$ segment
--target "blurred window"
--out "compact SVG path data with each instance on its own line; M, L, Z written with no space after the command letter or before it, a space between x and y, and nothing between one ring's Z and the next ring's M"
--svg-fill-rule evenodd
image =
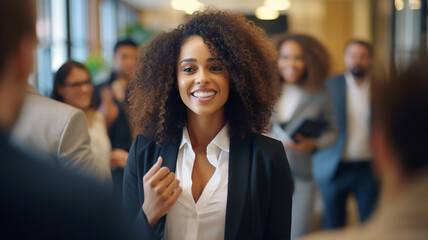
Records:
M70 3L70 27L71 49L71 59L81 62L85 62L89 54L88 37L88 5L87 0L71 0Z
M113 58L113 49L115 44L117 40L117 27L116 22L117 24L116 9L116 1L112 0L105 0L101 3L100 10L100 29L102 52L102 56L108 61Z
M36 86L42 95L50 96L52 90L54 74L63 63L70 59L85 63L91 54L89 47L88 1L96 1L94 0L37 0L37 33L39 41L36 59L37 64L36 75ZM98 5L99 21L99 40L100 40L102 56L107 63L111 63L113 58L113 49L117 40L123 38L128 34L127 29L137 24L139 20L139 15L138 10L117 0L101 0ZM98 39L93 40L91 41L98 41Z
M37 31L39 40L39 44L37 50L37 87L42 95L48 96L50 95L53 83L53 72L67 59L67 55L66 10L66 0L57 0L53 1L49 0L37 0L37 9L38 13L37 20Z
M426 28L427 20L427 0L413 0L405 1L395 1L394 18L394 45L393 47L396 67L405 68L410 63L417 58L427 49L427 32ZM403 2L402 6L398 5L399 2Z
M100 30L102 50L102 55L107 62L111 64L113 57L114 53L113 52L115 43L119 40L124 39L129 33L126 31L130 28L135 26L139 21L139 17L138 10L120 1L110 0L105 0L101 3L100 10Z

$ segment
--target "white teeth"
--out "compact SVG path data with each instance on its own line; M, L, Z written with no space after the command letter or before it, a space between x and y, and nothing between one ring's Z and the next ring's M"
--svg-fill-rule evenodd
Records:
M284 71L284 73L289 74L294 74L296 72L295 69L291 68L285 68Z
M200 91L192 93L193 96L199 98L204 98L209 97L215 95L215 92L205 92Z

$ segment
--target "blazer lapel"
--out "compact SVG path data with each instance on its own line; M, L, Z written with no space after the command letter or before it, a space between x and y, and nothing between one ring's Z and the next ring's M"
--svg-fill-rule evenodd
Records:
M171 141L173 142L167 142L162 144L160 149L159 156L162 156L163 159L162 166L167 166L170 171L175 173L178 153L179 147L179 142L175 141ZM164 227L165 229L166 217L168 215L164 215L159 221L159 222L157 226L158 231L162 231L162 236ZM158 160L156 159L153 161L155 162Z
M337 104L338 113L337 115L338 125L342 127L342 131L346 132L347 114L347 110L346 105L347 99L346 101L347 96L346 91L347 91L346 84L346 80L344 74L336 86L338 87L337 94L337 99L335 99L338 105Z
M248 189L250 172L251 152L251 144L249 138L240 139L235 137L231 137L230 146L229 164L228 185L228 192L226 214L225 239L237 239L237 236L240 225L245 203Z
M171 172L175 172L178 153L180 143L178 141L174 141L172 142L167 142L162 144L160 151L160 155L163 159L162 166L166 166Z
M295 118L301 114L306 109L308 105L311 101L312 95L308 93L304 92L297 107L296 108L292 116L292 119Z
M308 114L304 114L310 105L312 97L308 94L304 94L292 116L289 121L285 129L285 132L289 134L290 133L294 131L307 116L306 115Z

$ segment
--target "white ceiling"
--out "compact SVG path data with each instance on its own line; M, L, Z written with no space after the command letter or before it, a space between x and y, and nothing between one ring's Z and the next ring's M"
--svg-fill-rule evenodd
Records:
M262 6L265 0L198 0L206 6L213 6L220 9L232 10L233 11L247 13L253 13L256 8ZM121 0L133 6L143 10L167 10L171 9L170 4L171 0Z

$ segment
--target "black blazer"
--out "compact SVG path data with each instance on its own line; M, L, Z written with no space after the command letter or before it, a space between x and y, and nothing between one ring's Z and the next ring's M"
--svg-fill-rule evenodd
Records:
M257 134L253 134L243 139L231 137L230 143L228 193L224 239L290 239L292 193L293 187L292 180L288 163L283 146L279 141ZM144 195L142 178L157 160L159 156L163 157L162 166L168 167L170 171L175 172L178 152L180 142L170 142L157 146L154 141L139 135L134 141L129 153L128 159L125 169L124 181L123 202L125 214L130 220L141 239L162 239L166 216L162 217L157 225L151 228L142 209L142 205L144 201Z

